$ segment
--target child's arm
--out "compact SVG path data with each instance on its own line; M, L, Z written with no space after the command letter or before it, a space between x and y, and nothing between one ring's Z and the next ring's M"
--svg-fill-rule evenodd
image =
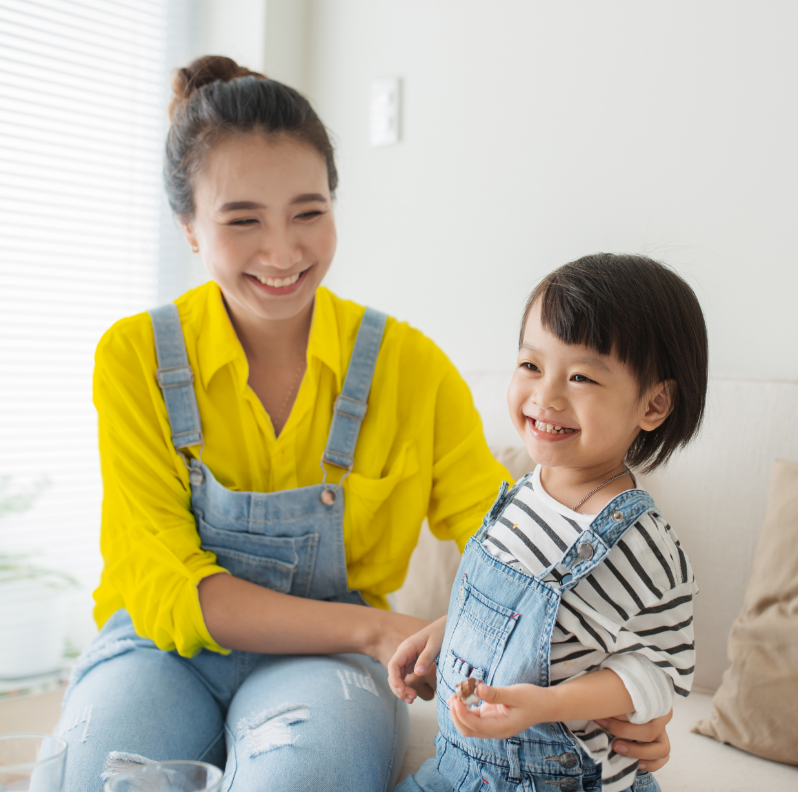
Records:
M509 738L538 723L596 719L613 717L634 711L632 699L621 679L614 671L605 669L571 679L556 686L545 688L530 684L518 684L506 687L491 687L480 682L475 693L485 702L478 708L468 708L455 696L450 697L448 703L454 724L464 736L484 738Z
M430 700L434 694L436 686L436 667L434 661L440 652L445 631L446 617L444 616L403 641L399 646L387 666L389 683L396 696L410 704L419 695L426 700Z

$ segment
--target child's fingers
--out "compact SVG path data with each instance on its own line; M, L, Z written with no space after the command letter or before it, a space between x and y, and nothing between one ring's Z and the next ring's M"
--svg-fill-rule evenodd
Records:
M389 685L397 697L410 703L415 698L416 694L413 690L406 685L405 680L409 672L406 665L400 664L400 662L395 662L396 657L389 662L388 669L388 679Z
M456 696L452 696L447 702L453 722L458 731L465 736L476 736L473 726L472 721L474 717L473 712L468 709Z
M477 685L476 694L483 702L494 704L503 704L512 703L512 697L507 695L507 688L497 687L492 687L482 682Z
M412 667L415 662L417 655L416 649L406 641L399 645L393 656L389 661L387 666L389 682L393 680L397 682L403 681L406 676L412 671Z
M426 673L434 662L438 652L437 651L435 646L430 642L428 642L417 658L413 672L420 676Z

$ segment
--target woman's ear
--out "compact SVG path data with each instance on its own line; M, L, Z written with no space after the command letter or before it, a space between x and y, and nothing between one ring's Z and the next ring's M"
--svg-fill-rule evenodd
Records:
M179 224L184 236L189 244L193 252L199 252L199 248L191 221L186 223L181 222Z
M639 424L642 430L651 431L659 427L673 410L677 385L675 380L665 380L653 386L644 397L643 404L644 411Z

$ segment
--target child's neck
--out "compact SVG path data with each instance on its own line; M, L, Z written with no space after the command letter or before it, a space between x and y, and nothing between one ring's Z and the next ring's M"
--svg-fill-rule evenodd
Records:
M623 461L617 462L611 461L605 464L595 466L589 469L582 469L563 467L541 467L540 481L547 494L570 509L583 500L576 511L583 514L596 514L616 496L634 486L631 474L619 475L627 469Z

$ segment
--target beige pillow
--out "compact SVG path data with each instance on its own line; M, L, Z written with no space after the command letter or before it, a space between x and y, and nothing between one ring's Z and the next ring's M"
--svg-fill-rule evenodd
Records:
M441 542L432 535L425 520L418 543L411 559L404 585L391 596L392 608L399 612L430 620L434 620L446 614L451 590L460 560L460 554L454 541ZM505 466L516 481L534 467L534 463L528 455L526 449L522 447L492 448L492 452L498 461Z
M798 464L777 460L773 466L766 515L742 609L731 629L728 642L728 655L733 665L724 673L721 685L713 698L711 716L694 725L693 730L767 759L798 765Z

